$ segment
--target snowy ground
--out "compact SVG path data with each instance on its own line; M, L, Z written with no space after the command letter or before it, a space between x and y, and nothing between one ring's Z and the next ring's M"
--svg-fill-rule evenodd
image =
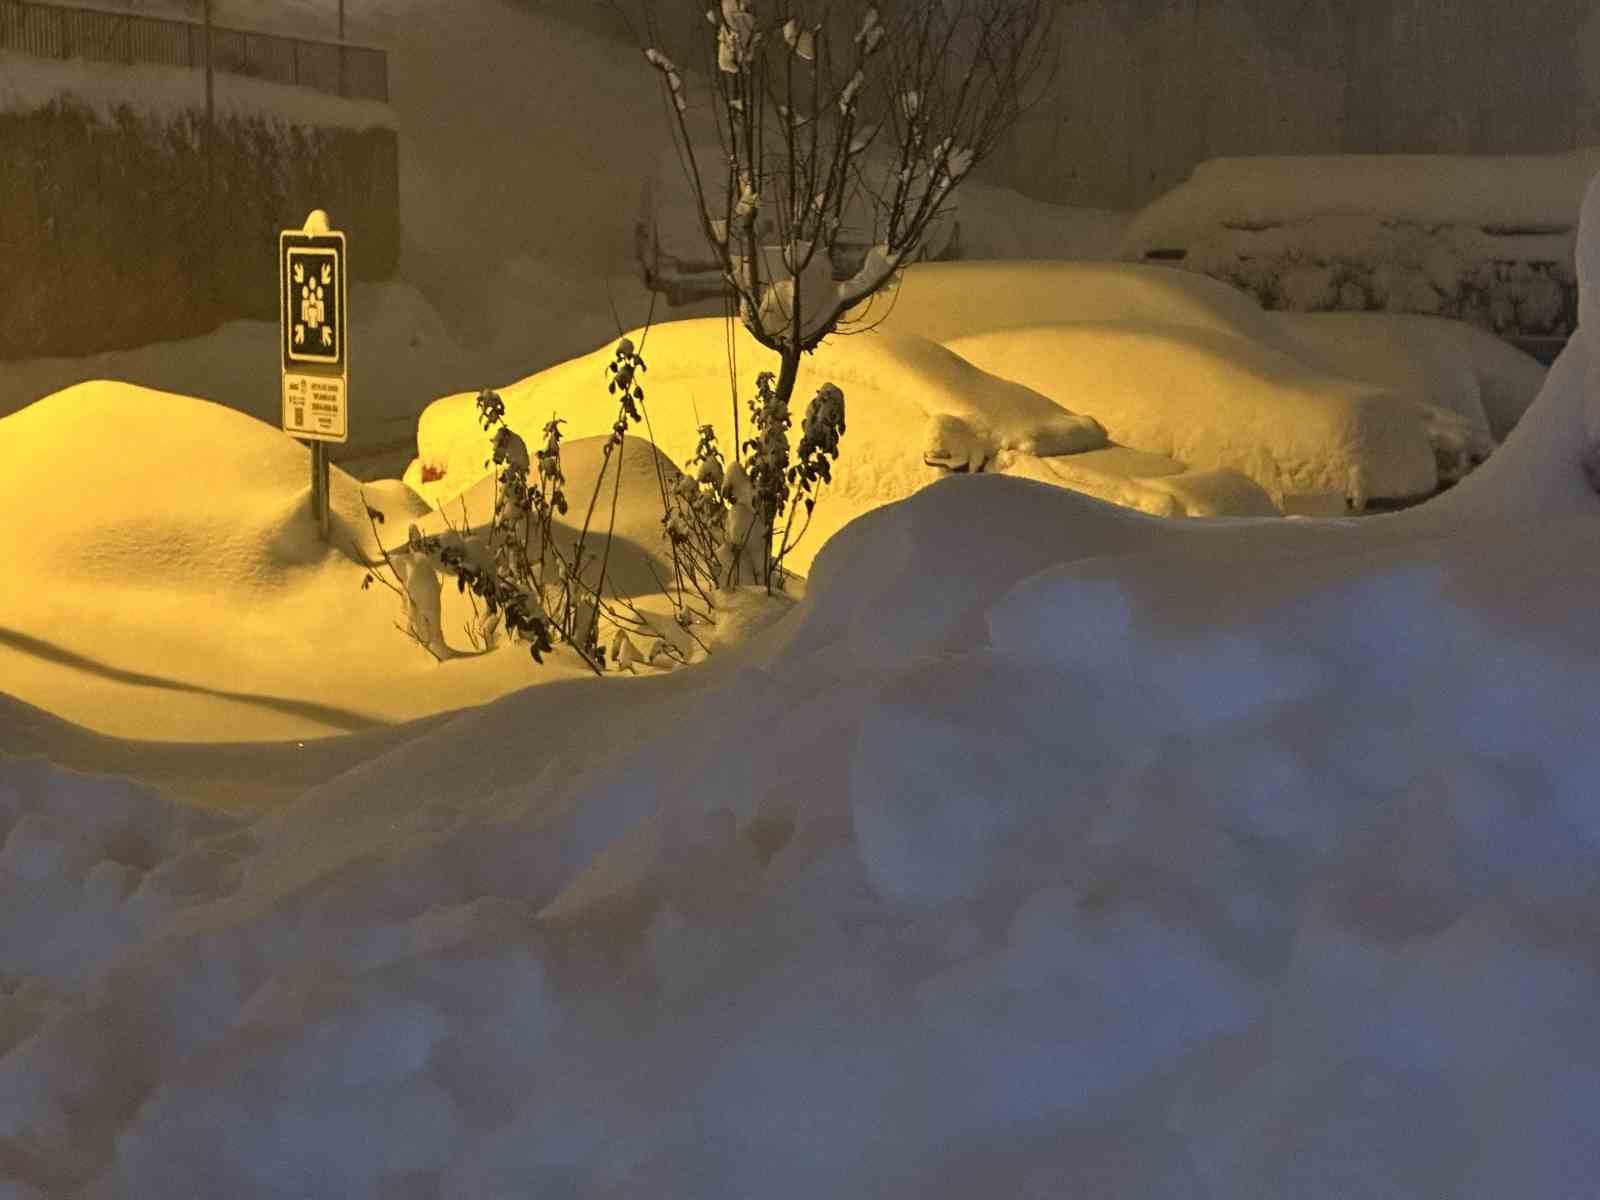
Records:
M879 341L845 341L832 361L851 397L843 463L871 464L819 506L846 514L790 597L730 599L714 654L693 668L596 682L568 661L535 668L517 651L432 661L394 629L394 598L357 586L373 542L354 479L334 472L335 545L319 542L306 511L307 453L222 390L248 378L228 337L143 352L150 372L190 372L172 394L91 383L0 417L0 561L0 1034L0 1198L17 1200L184 1196L477 1199L500 1196L1249 1197L1563 1200L1588 1193L1600 1164L1589 1115L1600 1101L1598 854L1600 504L1579 463L1600 422L1600 339L1589 294L1583 328L1547 376L1453 326L1418 318L1273 317L1179 273L1033 263L918 267ZM1231 344L1229 395L1260 403L1283 378L1245 367L1277 354L1310 396L1362 384L1400 407L1423 401L1508 437L1487 463L1446 494L1395 515L1343 520L1164 520L1003 473L935 479L905 446L912 424L956 414L1017 472L1113 452L1038 455L1042 416L1091 403L1046 389L1094 365L1101 336L1133 330L1151 373L1181 346ZM557 397L578 426L615 332L608 323L550 360L530 356L483 380L493 353L399 360L439 396L498 380L531 418ZM649 333L662 420L677 422L711 323ZM472 463L459 399L433 405L418 434L457 488ZM435 518L417 492L395 478L367 485L388 542ZM1026 388L1014 378L1040 356L1011 342L1040 325L1097 335ZM455 342L403 284L371 293L400 329ZM1600 189L1588 196L1578 255L1584 288L1600 287ZM640 570L654 516L643 503L621 513ZM599 455L575 427L568 475L595 479ZM1122 448L1124 478L1160 478L1155 450ZM1183 410L1225 431L1224 414L1191 397Z
M968 1195L1564 1197L1600 1167L1581 1131L1600 1067L1588 1017L1596 984L1595 637L1589 614L1599 506L1577 463L1591 404L1588 339L1571 346L1502 450L1450 494L1399 515L1343 521L1162 521L1053 488L988 474L947 480L864 514L826 544L797 608L763 613L699 668L605 683L546 668L544 685L511 692L494 656L433 664L392 629L390 602L355 588L355 556L319 546L304 511L304 449L225 407L109 386L83 388L5 420L7 510L35 516L8 534L11 627L53 631L49 646L8 640L5 677L59 687L39 708L12 701L0 818L4 1167L11 1196ZM213 723L186 736L266 738L233 748L160 742L179 712ZM139 416L171 413L187 474L171 472ZM422 502L396 481L373 490L398 519L424 516ZM96 443L53 416L55 401L95 413ZM340 533L359 537L353 486L336 475ZM329 730L346 736L271 744L292 723Z
M954 478L869 514L835 537L816 564L806 601L775 628L697 669L620 683L558 682L308 760L324 743L244 747L201 766L182 746L148 748L168 772L299 779L305 790L252 817L185 805L144 785L23 760L6 768L4 796L4 1161L12 1196L968 1195L1566 1197L1600 1167L1583 1132L1600 1068L1589 1017L1597 979L1595 633L1590 615L1599 506L1578 465L1589 344L1572 346L1503 452L1448 495L1404 514L1346 522L1164 522L1021 480ZM114 579L121 537L54 556L62 596ZM320 650L347 671L363 665L337 628ZM200 564L177 558L162 566L163 594ZM410 686L447 686L453 662Z

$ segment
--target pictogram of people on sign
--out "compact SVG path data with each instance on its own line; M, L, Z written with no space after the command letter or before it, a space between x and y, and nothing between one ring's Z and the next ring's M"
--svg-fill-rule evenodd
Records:
M338 273L333 255L325 250L291 248L288 252L289 279L290 357L327 361L339 358L338 333L339 329L337 285Z

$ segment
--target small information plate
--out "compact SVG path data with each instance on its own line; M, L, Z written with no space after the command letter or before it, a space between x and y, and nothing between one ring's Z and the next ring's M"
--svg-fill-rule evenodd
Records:
M283 379L283 429L294 437L344 443L348 437L346 391L346 380L337 376L328 377L285 372Z

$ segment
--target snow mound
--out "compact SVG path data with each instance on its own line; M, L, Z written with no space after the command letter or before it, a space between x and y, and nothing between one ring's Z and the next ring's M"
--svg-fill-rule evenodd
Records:
M1287 498L1281 509L1267 491L1240 472L1226 468L1206 470L1186 467L1165 456L1117 446L1067 457L1002 456L997 465L1002 473L1071 489L1082 494L1159 517L1271 517L1306 507ZM1337 498L1337 515L1343 515L1346 507L1342 496Z
M1203 469L1229 469L1247 476L1274 498L1334 492L1359 506L1370 498L1411 498L1433 492L1439 478L1420 409L1375 387L1324 374L1271 347L1225 332L1188 327L1076 322L1001 329L948 339L947 346L983 369L1014 380L1098 420L1116 443Z
M49 396L0 421L4 470L0 470L0 502L16 513L41 507L52 514L53 539L42 540L15 524L0 534L7 558L23 570L88 585L135 590L155 572L164 589L204 593L225 587L270 596L291 572L319 560L323 547L309 513L310 455L308 448L256 419L209 401L103 380L76 385ZM352 530L366 526L351 487L334 493L339 520Z
M1599 697L1600 632L1568 595L1595 574L1600 538L1589 519L1417 542L1415 522L1190 524L1158 522L1023 480L955 478L864 516L827 548L798 622L754 661L705 683L685 672L618 702L619 689L588 689L595 706L531 688L316 790L234 840L228 876L32 1022L0 1070L22 1180L64 1180L88 1198L225 1191L263 1196L385 1196L403 1179L447 1200L506 1193L967 1196L985 1181L1012 1193L1114 1182L1122 1194L1290 1193L1323 1199L1406 1180L1428 1195L1489 1196L1515 1174L1542 1197L1586 1161L1559 1115L1595 1090L1587 1000L1598 983L1591 862L1600 834L1589 805L1600 764L1582 730ZM563 713L565 738L512 739L497 766L482 751ZM942 566L938 589L904 569L904 556ZM1499 1105L1509 1087L1530 1115L1507 1124Z
M1243 291L1204 276L1144 264L1024 261L921 263L906 267L898 289L866 310L878 330L924 337L942 343L953 338L1014 327L1073 322L1119 322L1190 327L1250 339L1290 354L1296 347L1277 320Z
M599 496L588 534L586 557L598 550L603 536L609 538L606 567L610 590L627 597L638 597L660 592L662 583L674 579L670 545L662 528L663 488L670 494L683 473L646 440L630 436L608 457L605 450L609 437L589 437L563 440L561 451L563 489L570 507L567 514L554 517L556 543L570 561L592 494ZM496 479L491 475L414 523L423 535L439 535L451 530L481 537L493 522L498 487ZM391 550L405 551L406 539L402 530L394 531L401 536L385 535ZM618 501L614 516L610 505L614 490Z

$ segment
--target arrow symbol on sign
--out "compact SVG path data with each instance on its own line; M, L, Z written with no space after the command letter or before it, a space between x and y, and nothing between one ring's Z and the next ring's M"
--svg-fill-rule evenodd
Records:
M322 327L322 337L323 345L327 347L332 345L332 333L330 327Z
M325 285L331 284L332 278L331 264L324 264L321 273L321 282Z
M294 343L297 345L303 345L305 340L305 329L303 325L296 325L294 328Z
M296 262L293 267L293 273L294 279L297 284L304 284L305 277L303 264Z

